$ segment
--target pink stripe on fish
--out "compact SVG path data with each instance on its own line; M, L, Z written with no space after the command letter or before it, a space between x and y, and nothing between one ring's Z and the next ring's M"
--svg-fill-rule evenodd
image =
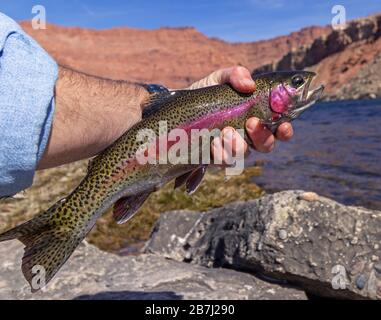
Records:
M236 118L242 115L248 111L256 102L262 98L261 96L257 96L249 100L234 107L206 115L196 120L185 124L178 127L187 131L193 129L204 129L213 128L227 120Z

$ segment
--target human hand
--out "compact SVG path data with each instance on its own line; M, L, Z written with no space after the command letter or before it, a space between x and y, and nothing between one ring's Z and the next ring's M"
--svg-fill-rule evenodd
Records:
M293 135L293 129L291 124L287 122L281 124L274 135L266 126L262 124L258 118L253 117L246 120L246 130L248 135L252 142L254 149L260 152L267 153L272 151L275 145L275 140L287 141L291 139ZM220 84L229 83L238 91L245 93L250 93L255 91L255 83L251 77L249 70L243 67L237 66L216 71L204 78L191 85L189 88L193 89ZM247 154L249 149L247 144L239 133L233 127L227 127L222 130L221 135L213 140L212 145L212 151L214 158L221 157L220 161L224 162L232 156L230 152L234 154ZM230 148L223 148L227 143Z

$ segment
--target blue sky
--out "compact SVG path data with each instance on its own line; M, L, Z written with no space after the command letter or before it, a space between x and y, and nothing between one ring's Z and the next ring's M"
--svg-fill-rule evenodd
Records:
M319 1L295 0L201 0L155 0L109 0L105 1L97 0L0 0L0 11L17 20L33 18L31 10L35 4L45 5L48 22L68 26L79 26L100 29L123 26L151 29L166 26L172 27L193 26L208 36L217 37L229 41L250 41L270 38L276 36L290 33L306 26L315 25L325 25L330 23L332 18L331 9L335 4L345 5L347 20L381 11L381 0L346 0L340 1L323 0Z

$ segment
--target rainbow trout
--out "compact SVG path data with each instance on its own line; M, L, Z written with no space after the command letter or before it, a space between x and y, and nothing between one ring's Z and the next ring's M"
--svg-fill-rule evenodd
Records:
M202 164L140 163L137 159L137 153L151 146L144 141L136 138L141 130L149 129L156 133L159 141L163 135L157 124L165 119L167 126L167 134L178 127L188 132L192 129L221 129L228 126L238 129L245 128L245 121L250 117L257 117L274 132L281 122L293 120L319 99L324 88L321 86L314 90L308 90L315 73L304 71L270 73L254 76L257 88L253 94L238 93L229 85L219 85L193 90L182 90L152 95L142 121L136 124L122 135L119 139L90 162L86 176L72 193L32 219L0 235L0 241L18 239L26 246L22 262L22 271L33 292L39 290L45 284L49 282L93 227L98 217L114 204L113 215L118 224L127 221L139 208L150 194L171 180L175 179L175 188L185 183L186 189L190 194L199 185L206 170L206 165ZM44 272L43 285L36 283L33 279L40 267Z

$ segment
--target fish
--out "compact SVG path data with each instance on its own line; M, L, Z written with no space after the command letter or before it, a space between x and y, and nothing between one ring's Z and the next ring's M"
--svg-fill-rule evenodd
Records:
M252 78L256 84L256 90L252 93L240 93L228 84L224 84L190 90L174 90L151 95L146 103L142 119L128 130L111 145L89 162L87 174L75 189L70 194L30 220L0 235L0 242L14 239L18 239L25 246L21 269L33 292L38 291L48 283L69 258L77 247L91 230L99 217L113 205L113 216L117 223L125 223L135 214L149 196L168 182L175 180L175 189L183 185L188 193L194 192L200 184L209 164L199 163L157 163L137 161L138 155L146 154L148 150L167 137L173 130L181 129L187 132L194 129L222 129L228 126L238 129L245 128L246 119L257 116L273 133L281 123L294 120L320 98L324 89L322 85L315 89L310 90L311 82L316 74L309 71L284 71L256 75ZM150 140L137 139L139 133L148 129L157 135ZM44 271L44 278L42 284L33 280L36 275L36 266ZM159 122L166 122L166 132L160 132ZM190 157L195 150L190 148L188 152ZM250 142L246 134L246 141Z

